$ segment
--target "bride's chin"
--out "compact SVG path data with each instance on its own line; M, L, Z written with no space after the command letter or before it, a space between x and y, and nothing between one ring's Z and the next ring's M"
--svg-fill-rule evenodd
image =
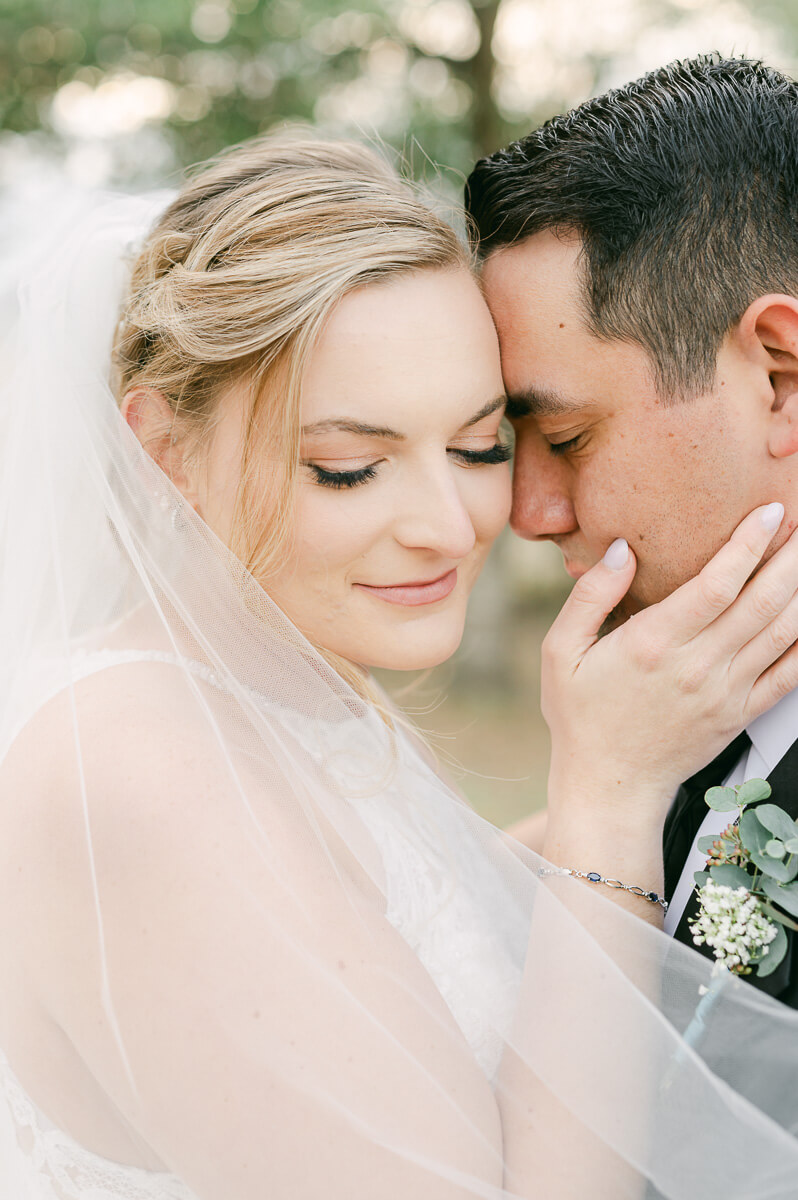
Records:
M425 647L405 647L397 646L395 650L385 648L381 654L368 655L369 661L360 660L352 665L367 672L374 669L410 672L432 669L448 661L457 650L462 640L462 632L445 645Z
M326 644L326 652L364 676L373 670L412 672L431 669L444 663L454 655L462 641L465 623L465 610L431 614L424 621L382 623L378 626L360 630L356 627L338 631L350 635L331 639Z

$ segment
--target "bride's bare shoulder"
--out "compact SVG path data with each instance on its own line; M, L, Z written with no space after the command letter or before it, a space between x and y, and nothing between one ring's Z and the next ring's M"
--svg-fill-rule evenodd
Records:
M196 685L180 670L168 662L148 660L111 661L101 669L92 670L72 685L54 688L27 720L12 744L8 757L15 765L37 769L51 763L60 769L79 743L83 758L99 761L108 753L135 749L144 753L161 748L165 744L163 718L168 714L175 733L185 734L192 728L192 693L196 693Z
M220 782L221 759L208 736L208 722L200 717L208 687L166 661L132 661L100 669L52 695L32 714L14 740L0 767L0 827L8 841L16 821L24 826L28 836L40 825L48 840L81 836L81 826L90 819L95 837L109 824L117 832L135 822L155 818L151 809L157 807L162 830L166 831L169 813L193 796L195 800Z
M68 961L95 954L96 898L101 895L103 914L137 912L148 889L161 895L179 867L196 879L207 868L212 846L219 840L220 793L227 781L191 705L192 687L183 673L166 663L139 662L102 669L57 692L37 709L15 738L0 767L0 961L28 971L43 995L56 995L65 978L78 977ZM49 952L36 955L31 948L45 945ZM91 959L86 976L98 965Z
M50 872L64 880L75 864L85 882L87 849L120 876L139 877L142 854L153 871L174 875L176 860L187 873L201 873L223 843L232 856L264 837L279 845L297 873L315 876L324 857L321 841L308 837L308 814L298 801L287 758L279 745L282 727L248 727L239 704L216 682L180 663L149 659L108 666L85 677L43 703L18 734L0 766L0 873L8 861L38 862L39 877Z

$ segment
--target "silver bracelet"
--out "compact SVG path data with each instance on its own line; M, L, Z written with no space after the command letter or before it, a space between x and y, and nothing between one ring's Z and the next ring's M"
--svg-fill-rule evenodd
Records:
M647 890L635 885L628 885L616 879L605 878L596 871L586 872L563 867L538 871L540 875L566 875L582 879L592 883L600 883L617 890L623 890L653 903L659 904L662 908L664 913L668 911L668 901L654 891Z

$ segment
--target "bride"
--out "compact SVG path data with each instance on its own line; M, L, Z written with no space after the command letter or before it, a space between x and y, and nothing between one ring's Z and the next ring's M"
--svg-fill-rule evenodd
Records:
M674 787L798 681L797 619L763 617L775 597L782 609L798 587L798 547L794 538L756 573L782 515L774 505L753 513L697 579L598 642L598 628L629 586L636 564L622 539L576 586L544 647L544 709L553 738L549 816L542 857L474 815L439 773L432 753L371 679L370 668L418 669L444 661L459 645L469 592L509 510L509 450L502 437L503 391L495 332L459 239L368 149L278 136L232 150L191 179L175 199L101 199L68 214L26 270L6 351L2 390L0 664L0 1191L1 1200L460 1200L478 1198L789 1197L798 1171L795 1014L729 977L698 1035L684 1035L710 976L707 961L662 935L660 828ZM637 891L588 884L567 871L596 872Z

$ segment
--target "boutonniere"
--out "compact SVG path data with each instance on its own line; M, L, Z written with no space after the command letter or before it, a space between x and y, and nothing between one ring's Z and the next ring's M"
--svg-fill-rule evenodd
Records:
M712 787L705 795L706 802L713 810L737 814L719 836L699 838L698 849L708 857L706 870L695 873L700 908L698 916L689 920L695 945L709 945L716 959L716 970L744 976L755 971L760 977L772 974L786 955L788 944L786 930L798 931L798 850L798 826L786 812L775 804L763 803L771 794L770 785L763 779L752 779L736 787Z
M719 812L737 813L720 835L698 839L698 850L708 855L706 869L695 874L700 909L697 917L688 919L695 945L709 945L715 958L710 985L699 988L701 999L682 1037L685 1045L694 1048L703 1037L712 1008L733 975L771 975L782 961L788 949L787 930L798 931L798 868L798 826L781 807L763 802L771 796L771 786L763 779L753 779L735 787L712 787L705 795L707 806ZM680 1046L662 1080L662 1089L669 1089L686 1055Z

